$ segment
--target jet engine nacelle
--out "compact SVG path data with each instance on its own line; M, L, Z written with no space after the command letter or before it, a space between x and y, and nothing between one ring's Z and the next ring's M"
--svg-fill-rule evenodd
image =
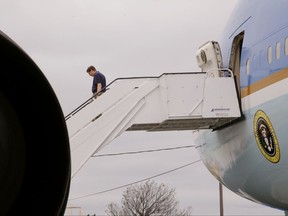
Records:
M0 30L0 132L0 215L64 215L70 187L70 151L68 134L64 117L58 100L50 84L41 71L26 53L2 32Z

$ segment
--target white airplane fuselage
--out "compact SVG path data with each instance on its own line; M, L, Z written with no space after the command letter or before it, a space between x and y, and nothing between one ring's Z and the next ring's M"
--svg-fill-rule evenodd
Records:
M223 67L230 68L236 77L236 81L244 119L239 122L220 130L200 132L198 140L198 149L202 160L211 173L228 188L243 197L265 205L287 211L288 207L288 128L288 44L288 1L280 0L273 1L265 0L243 0L238 3L234 10L220 42L223 59Z

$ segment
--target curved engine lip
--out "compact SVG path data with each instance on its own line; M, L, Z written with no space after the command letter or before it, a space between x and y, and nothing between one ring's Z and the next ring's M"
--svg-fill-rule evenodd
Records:
M63 215L66 207L70 187L71 171L71 164L69 139L64 116L59 102L54 91L49 82L39 68L27 54L14 42L6 35L0 31L0 56L2 60L0 71L0 92L6 97L17 114L19 120L19 124L23 131L26 147L26 167L24 177L19 194L9 211L10 214L23 213L29 213L29 215L36 215L46 209L46 215ZM49 209L46 208L49 204Z

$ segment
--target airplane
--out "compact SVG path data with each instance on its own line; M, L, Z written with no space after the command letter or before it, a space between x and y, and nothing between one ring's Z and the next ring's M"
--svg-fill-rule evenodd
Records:
M222 52L223 66L232 70L236 78L237 87L244 119L228 127L212 132L201 132L198 150L202 161L211 173L226 187L237 194L252 201L282 210L288 215L288 189L286 185L288 181L288 173L287 169L288 161L286 154L288 150L287 139L287 133L285 128L287 116L286 105L287 96L288 36L288 27L287 16L288 2L281 0L274 1L264 0L248 0L238 2L227 25L220 43Z
M286 156L288 135L284 127L287 119L286 105L287 91L288 39L287 16L288 2L283 0L272 1L266 0L241 0L236 6L219 43L211 41L200 47L196 53L197 63L203 72L195 74L184 74L183 82L193 80L192 75L204 86L202 81L220 80L229 83L233 80L236 94L232 94L233 103L240 109L232 119L230 115L230 108L210 109L220 117L210 124L216 127L203 126L198 133L197 149L204 164L215 178L233 192L249 200L274 208L282 210L288 215L288 193L286 183L288 179L287 167L288 157ZM56 95L47 79L35 63L18 45L2 32L0 32L1 74L0 84L1 174L0 215L14 215L26 213L30 215L38 215L40 211L44 215L63 215L68 201L71 178L82 167L89 156L86 152L81 161L75 161L73 149L80 149L79 140L86 137L79 133L90 127L84 121L79 131L69 122L82 113L88 118L92 117L86 111L96 103L105 102L105 97L114 92L112 86L122 82L121 78L113 82L108 91L96 100L90 99L69 116L64 116ZM113 128L112 138L104 140L106 144L125 130L160 130L172 129L176 130L193 129L191 119L169 119L162 124L150 123L145 111L144 115L145 123L132 125L130 119L124 122L116 122L123 125L122 129ZM149 94L155 89L159 89L154 78L145 79L145 88L134 88L138 93ZM133 115L145 105L142 99L141 103L134 104L137 110L131 114L130 110L126 110L125 116ZM94 125L106 116L100 112L88 123ZM199 106L205 107L196 101L196 108L189 112L199 114ZM163 75L157 78L162 83L172 75ZM215 124L228 116L230 119L220 125ZM92 154L100 147L88 149ZM217 54L210 59L210 50ZM140 80L136 79L134 85ZM225 97L221 99L226 103ZM178 111L178 107L172 106ZM228 97L230 92L226 91Z

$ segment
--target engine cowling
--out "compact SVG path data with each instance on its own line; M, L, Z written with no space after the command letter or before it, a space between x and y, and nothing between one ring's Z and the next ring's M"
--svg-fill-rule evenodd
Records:
M0 204L0 215L22 215L26 213L30 215L64 215L69 193L71 168L69 140L64 116L58 100L50 84L42 72L29 56L14 42L0 30L0 56L1 60L0 71Z

